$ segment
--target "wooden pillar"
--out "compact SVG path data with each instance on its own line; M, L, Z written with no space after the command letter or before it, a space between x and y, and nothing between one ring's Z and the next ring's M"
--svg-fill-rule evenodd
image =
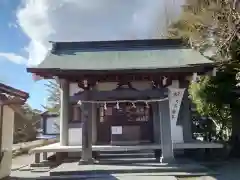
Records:
M181 120L181 124L183 128L183 136L184 142L191 142L193 140L192 129L191 109L191 102L189 98L188 99L189 93L187 89L184 93L180 109L182 111L178 112L180 113ZM189 82L185 80L182 80L180 84L180 88L188 88L189 84Z
M92 156L92 104L90 103L82 103L81 107L82 113L82 149L81 158L79 164L93 164L94 162L94 160ZM84 95L84 100L88 100L89 98L89 91L90 91L89 87L85 87L85 89L83 93Z
M48 160L48 153L47 152L43 152L43 160Z
M65 146L69 145L68 144L68 131L69 113L69 82L67 80L63 79L62 78L60 82L61 84L61 100L60 117L60 145Z
M36 165L38 163L40 163L40 153L35 153L35 161Z
M161 141L161 146L162 152L161 163L170 163L174 161L174 157L172 140L171 133L171 127L169 107L169 101L161 101L163 102L159 102L159 109L160 127L160 131L161 137L160 135Z
M97 140L97 106L96 104L92 104L92 143L95 144L96 144Z

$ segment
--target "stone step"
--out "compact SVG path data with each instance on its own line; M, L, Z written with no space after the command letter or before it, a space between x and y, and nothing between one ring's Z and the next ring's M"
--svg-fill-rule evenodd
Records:
M173 164L162 164L155 162L148 161L142 162L133 160L131 161L125 161L125 164L111 163L109 162L105 164L101 162L100 164L88 165L78 165L78 162L74 162L64 163L59 166L58 167L51 170L50 173L51 176L75 175L98 175L115 174L142 173L176 173L174 174L181 173L190 173L188 174L197 173L215 173L210 171L206 167L196 164L192 163L188 164L184 164L179 163Z
M127 150L125 151L102 151L99 153L104 154L125 154L123 153L131 154L146 153L154 153L154 151L152 150Z
M165 172L161 172L159 173L130 173L126 175L127 174L100 174L80 175L67 175L55 176L51 176L31 177L31 180L61 180L59 179L65 180L63 179L70 180L75 180L79 179L90 180L111 180L124 179L128 180L133 179L143 180L147 179L156 180L177 180L177 178L180 178L192 180L197 180L198 178L202 180L208 178L212 180L213 180L211 176L210 178L208 173L193 173L191 174L183 172L172 172L174 173L169 172L163 173ZM212 175L214 174L209 174Z
M139 151L121 151L117 152L119 151L105 152L99 152L97 158L101 160L102 159L114 159L135 158L154 158L155 156L154 151L148 150L141 150Z
M114 159L129 158L153 158L155 157L154 153L118 153L120 154L112 153L114 154L110 153L106 153L104 154L100 153L98 157L100 159Z
M118 158L116 159L123 158L155 158L155 152L153 151L128 151L124 152L99 152L98 154L98 158L101 159L113 159ZM175 157L179 157L183 156L183 151L176 151L174 152L175 156ZM161 156L161 152L159 151L158 150L159 155L158 153L159 158Z
M39 163L33 163L29 166L34 167L52 167L58 165L59 163L57 165L56 161L43 161Z

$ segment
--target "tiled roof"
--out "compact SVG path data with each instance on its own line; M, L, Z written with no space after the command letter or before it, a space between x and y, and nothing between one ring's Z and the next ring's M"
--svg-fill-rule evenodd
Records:
M16 96L21 98L26 99L29 97L29 94L25 92L18 89L16 89L12 87L2 83L0 83L0 93L4 93L12 96Z
M177 39L173 40L169 39L165 39L161 40L143 40L121 41L84 42L63 42L53 43L53 48L52 50L41 64L36 67L38 69L47 69L70 70L93 70L97 71L108 70L135 70L169 68L190 67L193 65L210 64L214 63L209 60L198 52L188 48L184 47L182 41Z

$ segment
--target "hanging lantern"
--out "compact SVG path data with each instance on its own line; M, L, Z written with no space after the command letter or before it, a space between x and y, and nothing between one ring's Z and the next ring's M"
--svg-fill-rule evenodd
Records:
M145 105L146 103L146 108L149 109L150 108L148 102L146 100Z
M119 102L117 102L116 107L116 109L120 109Z
M104 110L107 110L107 103L105 101L104 106Z
M132 104L132 108L136 108L136 106L134 102Z
M88 87L88 80L83 80L83 84L85 88Z
M82 101L80 99L77 104L81 106L82 105Z
M193 73L192 80L192 82L197 82L197 75L198 77L197 73Z
M162 83L164 87L167 83L167 80L168 78L164 76L162 82Z

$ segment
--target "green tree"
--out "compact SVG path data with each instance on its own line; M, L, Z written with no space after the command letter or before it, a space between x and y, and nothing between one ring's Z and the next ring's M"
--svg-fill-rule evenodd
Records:
M211 130L207 125L206 133L211 132L212 138L219 140L228 140L230 132L231 126L231 110L229 106L231 102L235 101L233 93L225 93L227 92L231 92L231 88L234 87L234 83L236 83L234 72L231 77L230 74L226 74L225 72L219 72L217 77L204 76L200 78L198 83L191 83L189 90L189 95L190 93L191 98L196 105L197 111L202 116L206 117L212 121L214 125Z
M20 123L16 122L17 131L14 132L14 143L30 141L28 140L34 140L34 139L38 132L39 127L40 129L41 113L42 113L40 110L32 109L31 106L26 103L25 104L21 106L17 106L17 108L15 108L19 110L19 113L16 114L16 120L21 122L23 124L18 124Z
M27 118L33 121L33 124L39 124L40 122L39 123L40 119L40 115L42 112L42 111L35 109L32 108L29 104L25 103L26 104L22 105L22 109Z
M186 3L183 7L184 10L179 20L171 26L169 32L171 36L176 37L181 37L186 40L190 39L190 43L192 47L198 50L203 53L209 50L215 55L214 59L218 61L234 60L239 53L240 48L239 44L240 32L240 2L237 0L186 0Z
M232 139L240 139L240 122L236 117L239 107L238 99L233 92L236 87L237 81L236 76L238 75L240 67L240 1L236 0L186 0L186 3L183 7L183 12L179 20L170 27L169 33L171 37L180 37L189 42L190 45L195 49L199 51L206 56L210 54L209 58L217 63L218 67L218 72L216 77L209 76L201 77L200 82L191 84L191 85L189 90L193 101L196 104L197 110L202 116L207 116L213 120L217 126L232 129ZM220 131L219 137L224 138L223 132Z
M59 84L55 81L51 80L53 81L48 81L48 83L44 85L47 87L48 95L47 100L47 104L44 106L43 106L45 110L50 112L59 113L60 107L60 88Z

